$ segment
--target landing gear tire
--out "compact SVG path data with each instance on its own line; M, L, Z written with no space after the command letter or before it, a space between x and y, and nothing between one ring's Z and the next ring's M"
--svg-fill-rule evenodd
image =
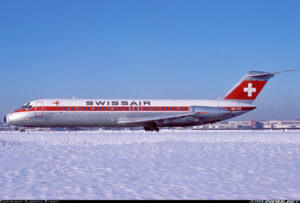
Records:
M144 126L144 130L147 131L152 131L150 132L154 131L159 132L159 128L158 128L156 123L153 123L148 126Z
M144 128L145 131L152 131L150 127L146 126Z
M20 132L25 132L25 129L21 129Z

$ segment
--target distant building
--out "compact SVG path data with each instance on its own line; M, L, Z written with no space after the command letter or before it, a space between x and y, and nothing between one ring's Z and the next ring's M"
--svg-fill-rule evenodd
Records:
M300 120L283 120L263 121L258 121L250 120L248 121L228 121L206 125L196 126L193 127L193 129L294 129L299 128L300 130Z
M274 120L272 121L259 121L263 127L265 129L288 128L300 128L300 120Z
M4 123L0 123L0 131L15 131L20 129L17 127L8 125Z
M257 122L252 120L248 120L250 121L230 121L217 123L206 125L199 126L195 126L194 129L252 129L257 127L255 126L258 126Z

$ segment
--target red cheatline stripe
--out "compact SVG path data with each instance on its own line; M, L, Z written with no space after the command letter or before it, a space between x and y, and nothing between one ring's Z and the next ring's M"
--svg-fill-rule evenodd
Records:
M142 111L146 112L153 111L157 112L158 111L172 111L179 112L177 111L184 112L189 111L189 107L181 106L174 106L170 107L162 106L137 107L133 106L113 106L115 107L109 106L96 107L82 106L44 106L42 107L33 107L33 108L29 110L24 109L16 110L15 112L37 111L123 111Z
M94 111L106 111L112 112L110 111L126 112L130 112L134 111L137 112L141 111L146 112L162 112L166 111L179 112L187 112L189 111L189 107L183 106L167 106L154 106L140 107L130 106L132 107L126 106L113 106L115 107L109 106L96 107L80 106L44 106L42 107L34 107L29 110L24 109L16 110L15 112L39 111L75 111L84 112L89 111L87 112ZM252 110L256 108L257 107L220 107L223 108L227 109L230 111L243 111ZM199 112L204 114L210 112Z

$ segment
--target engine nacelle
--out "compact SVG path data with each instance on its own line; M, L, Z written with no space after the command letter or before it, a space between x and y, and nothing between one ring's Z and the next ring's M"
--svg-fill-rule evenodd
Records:
M231 112L227 109L218 107L213 107L197 106L192 106L190 107L190 111L191 113L200 114L226 114Z

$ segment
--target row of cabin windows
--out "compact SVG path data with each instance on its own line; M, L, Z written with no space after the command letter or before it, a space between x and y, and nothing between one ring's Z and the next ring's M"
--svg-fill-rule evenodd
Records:
M76 110L77 111L130 111L128 110L135 111L174 111L187 111L188 109L188 107L60 107L60 111L72 111Z

